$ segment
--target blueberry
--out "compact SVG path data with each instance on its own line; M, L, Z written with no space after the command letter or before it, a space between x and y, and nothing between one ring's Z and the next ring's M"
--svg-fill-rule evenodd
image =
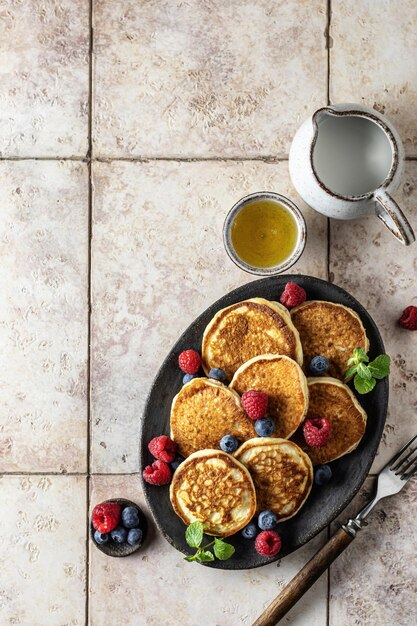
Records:
M127 531L123 526L119 526L117 527L111 531L111 537L114 542L120 544L125 542L127 537Z
M274 433L275 429L275 425L273 421L269 418L266 417L256 420L254 426L256 433L261 437L269 437Z
M129 530L127 537L127 543L130 545L135 545L140 544L142 540L143 534L142 530L138 528L133 528Z
M332 477L332 471L329 465L320 465L322 466L318 466L315 472L314 481L316 485L321 486L322 486L328 482Z
M231 435L226 435L221 439L220 443L220 446L221 450L226 451L224 452L232 453L238 449L239 443L236 437L235 437Z
M178 455L176 455L175 459L170 464L171 469L175 472L176 470L179 466L184 460L184 459L182 456Z
M94 533L94 539L97 544L102 545L108 542L109 538L109 534L107 533L100 533L97 529Z
M223 383L226 379L226 373L220 368L211 368L208 375L209 378L215 379Z
M310 366L310 373L319 375L326 373L329 367L329 360L323 356L319 355L315 356L311 359Z
M257 526L254 522L250 522L248 525L243 528L241 532L242 536L246 539L253 539L257 536L258 532Z
M258 517L258 525L261 530L272 530L277 524L277 515L270 510L265 510L260 513Z
M135 507L129 506L123 509L122 514L122 523L125 528L137 528L139 525L139 516L138 511Z
M189 382L193 379L196 378L196 374L185 374L182 379L183 385L184 385Z

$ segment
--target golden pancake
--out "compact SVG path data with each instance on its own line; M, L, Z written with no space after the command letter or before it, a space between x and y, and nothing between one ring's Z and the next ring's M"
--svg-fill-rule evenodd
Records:
M308 375L310 361L315 356L321 355L326 357L330 363L327 375L344 380L345 373L348 368L347 361L352 357L354 348L360 347L367 353L369 349L369 341L360 318L353 310L342 305L324 301L307 301L291 310L291 318L300 335L304 356L304 371Z
M289 356L302 365L303 359L302 349L298 333L291 320L288 310L280 304L260 298L253 298L230 306L218 312L206 328L204 333L202 345L202 363L206 375L212 367L222 368L226 373L227 379L231 380L235 372L243 363L260 354L281 354Z
M190 455L178 468L175 472L170 486L170 498L175 512L187 525L195 521L201 521L204 526L204 533L224 537L235 533L244 527L252 518L256 509L256 495L254 485L249 472L242 464L229 454L218 450L200 450Z
M236 451L235 456L250 472L255 485L257 500L257 511L270 510L276 514L280 522L293 517L300 509L306 500L311 490L313 479L313 469L309 457L293 442L278 438L263 438L259 437L246 442Z
M269 400L267 415L274 420L276 427L274 436L282 438L288 438L293 434L305 417L308 407L308 388L307 381L299 365L287 356L279 355L260 355L243 364L236 372L230 384L230 388L236 391L241 395L245 392L251 390L261 391L268 394Z
M367 417L366 413L348 386L345 385L338 380L330 377L308 378L309 394L309 407L306 419L317 417L323 417L328 419L332 428L332 433L329 440L323 448L312 448L307 445L304 439L301 426L292 439L311 457L313 465L324 464L336 459L350 452L356 448L365 432Z
M176 442L179 453L185 457L198 450L209 448L219 448L220 441L224 435L229 434L234 436L241 442L256 436L252 421L241 407L239 395L218 381L205 378L195 378L185 385L175 397L172 404L170 421L171 429L171 438Z

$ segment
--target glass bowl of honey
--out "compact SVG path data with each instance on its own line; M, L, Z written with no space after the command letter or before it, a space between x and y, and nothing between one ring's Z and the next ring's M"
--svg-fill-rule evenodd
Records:
M264 276L273 275L286 271L299 259L304 249L306 241L306 227L304 217L296 205L283 195L273 192L257 192L246 196L236 203L229 212L225 220L223 230L223 238L226 251L233 262L243 270L253 274Z

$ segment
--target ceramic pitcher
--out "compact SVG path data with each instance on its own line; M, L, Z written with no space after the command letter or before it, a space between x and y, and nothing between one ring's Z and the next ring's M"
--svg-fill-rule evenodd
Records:
M411 244L416 238L406 217L392 196L399 186L404 168L404 150L398 132L386 118L378 112L357 104L339 104L321 108L302 124L292 142L289 158L290 174L295 188L304 201L317 211L329 217L339 219L357 219L373 214L377 216L398 240L405 245Z

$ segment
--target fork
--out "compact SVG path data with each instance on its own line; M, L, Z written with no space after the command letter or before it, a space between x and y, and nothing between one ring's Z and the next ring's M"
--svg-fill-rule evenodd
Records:
M411 447L417 438L416 434L387 464L378 475L376 489L374 497L365 507L361 509L355 517L348 520L312 558L271 603L251 626L273 626L278 623L321 575L350 544L360 530L367 525L365 519L380 500L399 492L411 477L417 473L417 446Z

